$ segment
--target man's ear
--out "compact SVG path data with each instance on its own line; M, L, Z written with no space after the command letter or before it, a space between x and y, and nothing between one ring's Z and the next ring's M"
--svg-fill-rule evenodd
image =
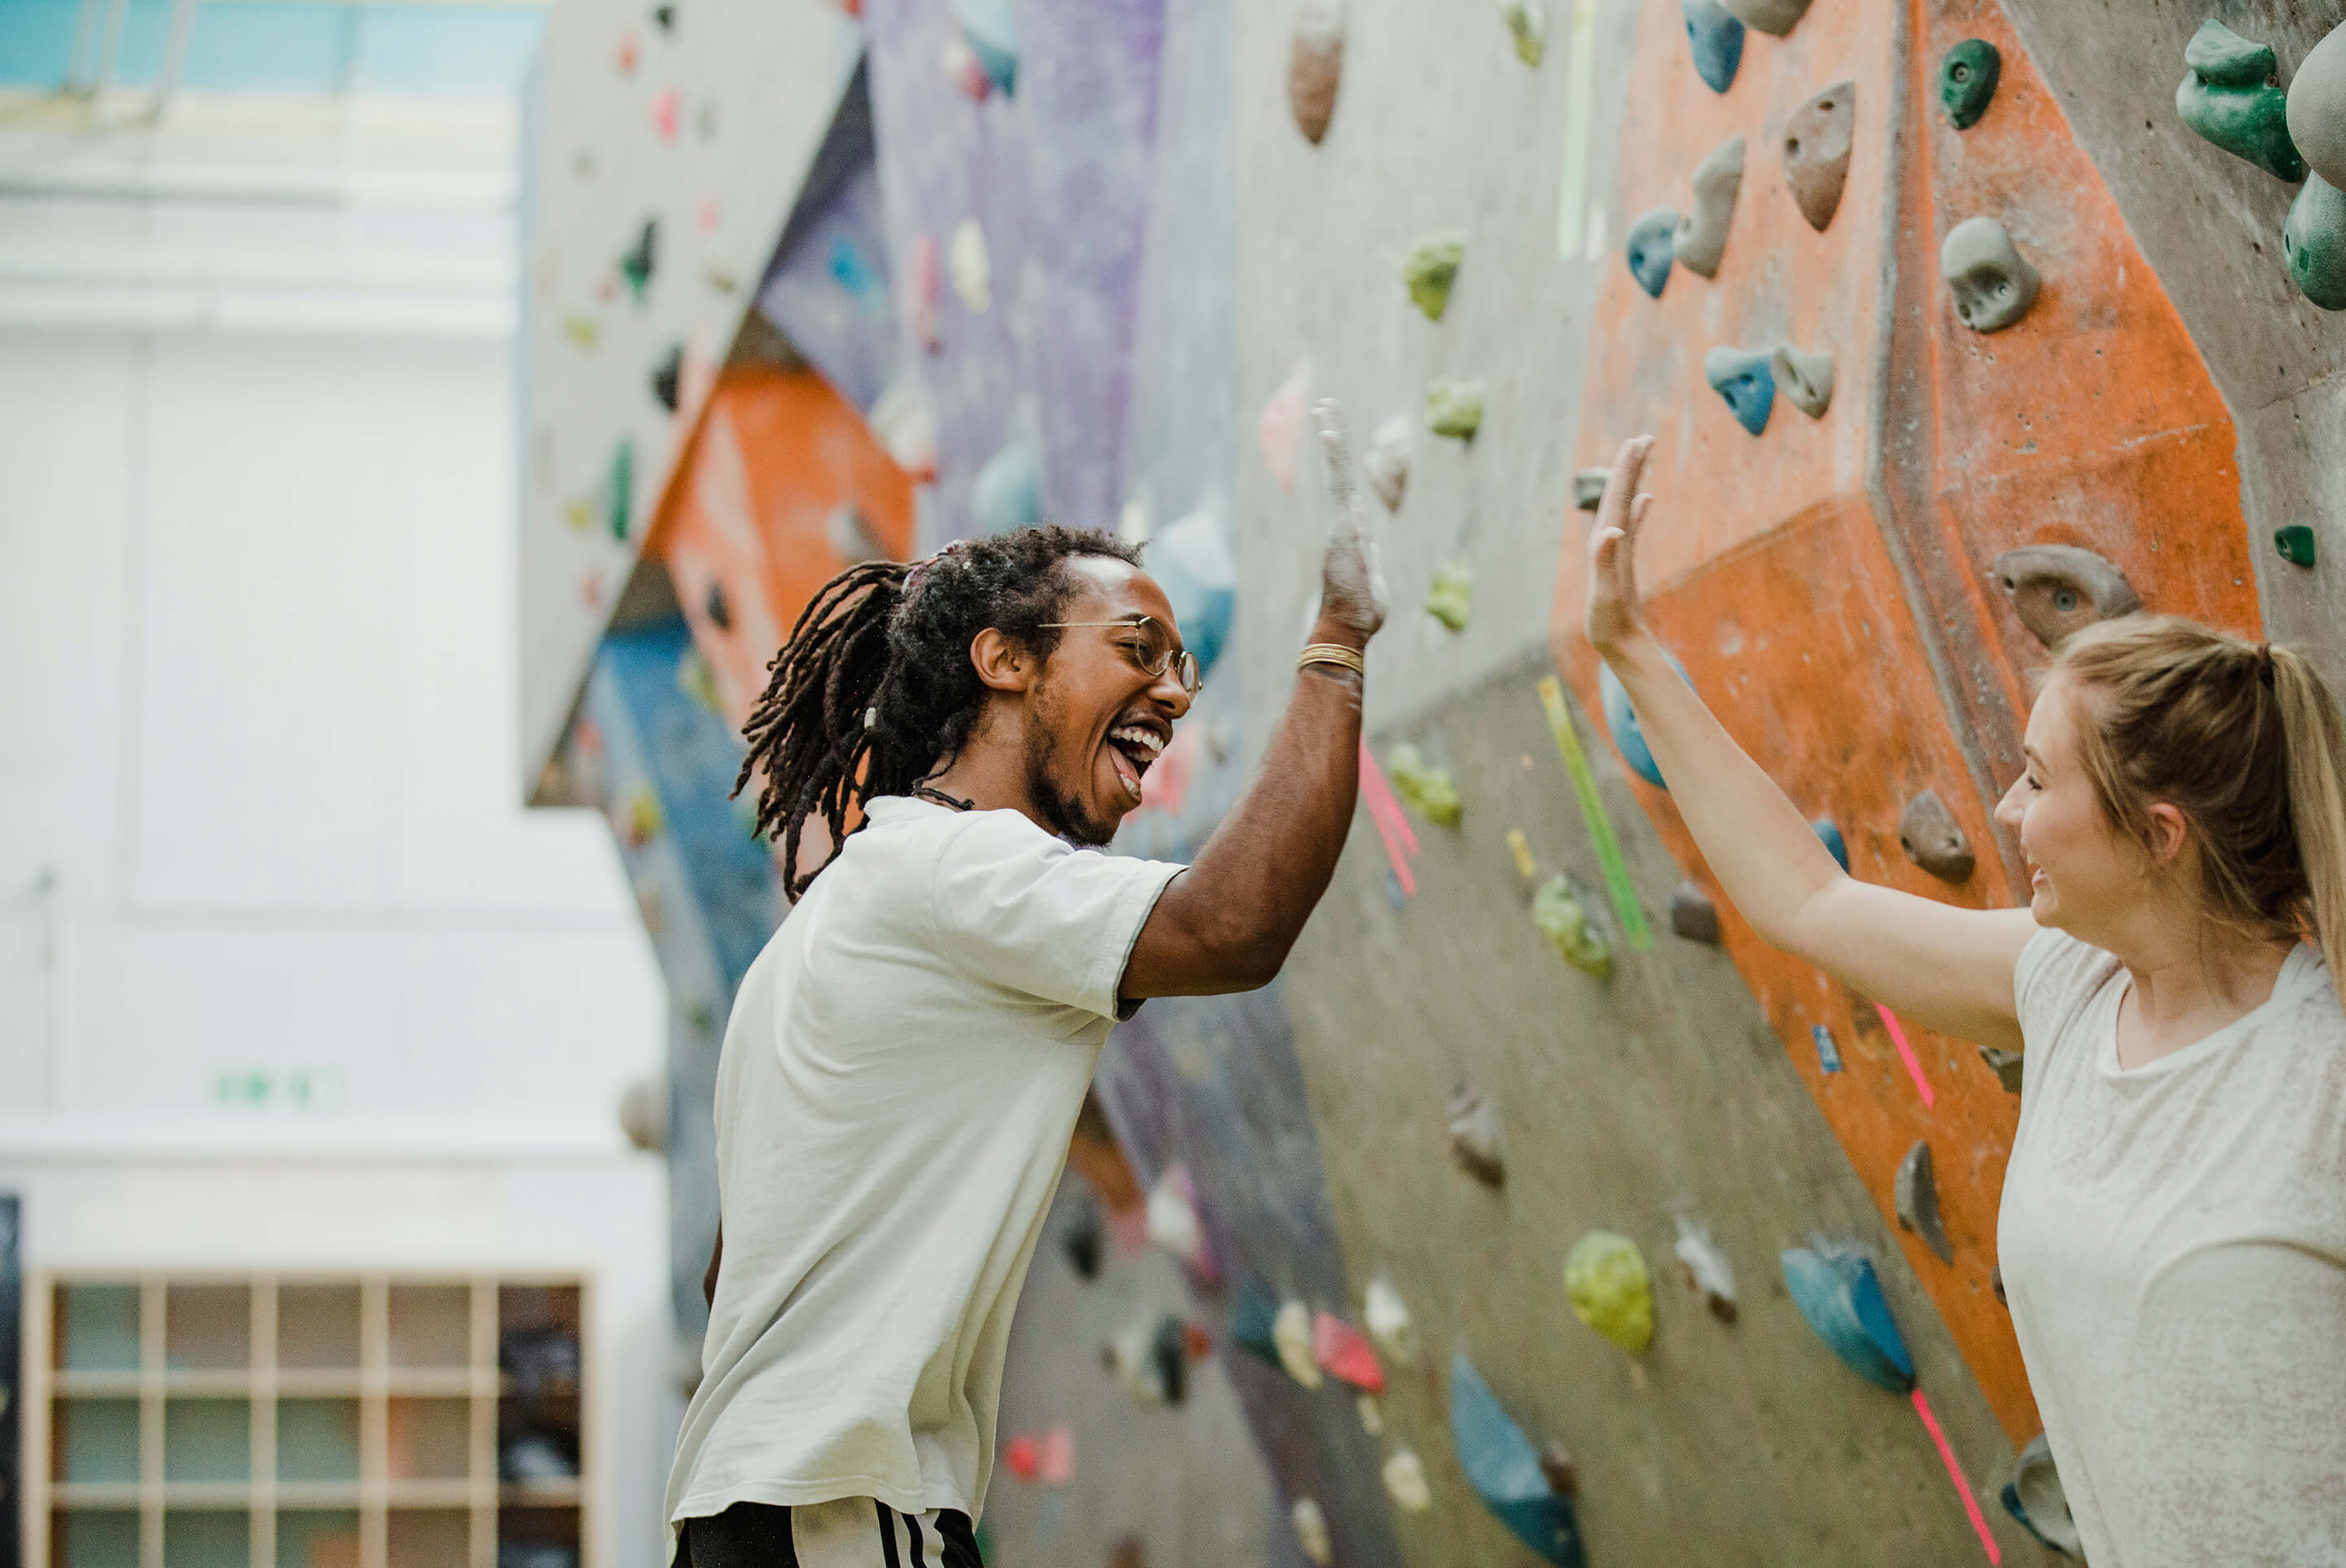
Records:
M1040 663L1025 645L996 628L989 627L980 631L973 640L970 649L971 661L982 683L990 689L1009 693L1023 693L1032 688Z

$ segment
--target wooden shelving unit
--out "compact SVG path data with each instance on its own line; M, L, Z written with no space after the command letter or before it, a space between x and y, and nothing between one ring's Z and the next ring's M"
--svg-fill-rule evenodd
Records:
M26 1568L597 1568L587 1518L592 1476L584 1363L589 1294L578 1278L232 1275L42 1273L27 1278L24 1320L23 1561Z

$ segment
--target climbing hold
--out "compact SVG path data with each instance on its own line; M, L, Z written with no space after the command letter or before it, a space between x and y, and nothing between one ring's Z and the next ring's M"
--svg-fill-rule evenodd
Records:
M974 53L991 86L1007 96L1015 96L1019 56L1019 33L1014 0L954 0L952 10L962 35Z
M1279 1363L1293 1380L1307 1389L1318 1389L1324 1380L1312 1354L1312 1326L1311 1313L1303 1302L1290 1298L1280 1307L1272 1323L1272 1336Z
M1209 674L1226 646L1235 620L1239 567L1216 512L1202 507L1159 530L1147 546L1148 569L1167 596L1188 648L1196 659L1201 675Z
M1334 1315L1323 1310L1314 1315L1311 1325L1311 1351L1315 1363L1325 1372L1370 1394L1382 1392L1386 1383L1370 1340L1358 1329Z
M661 141L673 143L678 134L681 106L681 96L678 90L670 88L656 96L650 104L650 116L655 133Z
M893 558L892 550L879 538L862 509L852 501L842 501L826 515L824 529L826 540L843 566Z
M1648 1270L1634 1241L1617 1233L1596 1229L1583 1237L1569 1251L1564 1268L1564 1285L1574 1313L1581 1321L1630 1352L1642 1351L1651 1343L1653 1329L1652 1302Z
M1520 828L1510 828L1505 834L1504 839L1520 876L1529 882L1536 878L1537 867L1525 836Z
M1298 443L1302 428L1309 390L1309 362L1299 362L1265 404L1258 419L1257 433L1260 449L1276 484L1282 492L1292 493L1296 469Z
M2001 1501L2008 1512L2046 1545L2069 1555L2083 1555L2083 1547L2045 1436L2040 1433L2018 1455L2014 1476L2002 1489Z
M1038 456L1031 444L1015 439L998 451L981 469L972 484L970 504L972 521L979 534L989 535L1002 535L1041 523L1043 512L1043 474Z
M954 290L968 309L977 313L986 312L991 304L990 263L984 235L975 217L964 218L954 229L948 243L947 268Z
M1557 1568L1583 1568L1585 1555L1573 1505L1553 1485L1541 1467L1540 1454L1509 1416L1464 1351L1454 1356L1450 1390L1451 1429L1461 1468L1484 1506L1518 1539Z
M1462 1081L1454 1089L1446 1109L1451 1154L1461 1168L1486 1185L1494 1187L1504 1185L1505 1166L1503 1131L1494 1107L1472 1085Z
M576 313L564 317L561 323L563 333L580 349L592 349L598 345L600 334L600 324L592 317Z
M682 344L672 344L653 368L648 376L649 386L655 400L669 413L676 413L678 404L678 386L682 366Z
M2309 168L2334 187L2346 188L2346 24L2334 28L2308 52L2297 68L2288 92L2285 120L2292 140Z
M1465 237L1462 231L1443 230L1423 236L1413 244L1404 259L1401 274L1411 298L1430 321L1440 321L1445 311L1451 290L1464 258Z
M1413 455L1413 423L1407 414L1395 414L1379 425L1362 455L1361 465L1368 482L1390 511L1397 510L1405 493Z
M649 283L656 270L657 260L658 219L653 218L645 219L635 243L619 258L618 268L634 299L639 305L646 300Z
M1573 497L1576 509L1592 512L1598 510L1604 491L1610 479L1610 468L1592 468L1576 471L1572 477Z
M675 26L677 8L674 5L663 4L651 8L651 17L663 33L673 35Z
M1625 251L1628 268L1637 283L1650 297L1658 298L1662 294L1673 263L1673 246L1680 218L1673 209L1656 208L1641 215L1631 224L1626 238Z
M1821 1073L1834 1074L1842 1071L1842 1063L1833 1035L1828 1026L1820 1023L1811 1025L1811 1039L1819 1059Z
M1809 8L1810 0L1726 0L1727 8L1749 27L1780 37L1790 34Z
M1389 1494L1399 1507L1409 1512L1424 1512L1432 1507L1431 1491L1422 1461L1413 1450L1402 1445L1388 1458L1382 1470L1383 1483Z
M1217 1277L1210 1248L1196 1208L1194 1183L1185 1166L1178 1163L1167 1167L1147 1196L1144 1212L1145 1229L1149 1240L1171 1253L1209 1279Z
M1624 687L1608 665L1599 667L1600 704L1610 733L1626 765L1641 779L1658 788L1667 789L1667 784L1642 735L1637 716ZM1688 679L1685 668L1673 653L1668 659L1682 680Z
M640 45L635 32L631 29L622 34L617 54L616 66L621 75L632 75L637 68L640 52Z
M1544 884L1535 895L1531 917L1567 962L1596 978L1604 980L1612 972L1612 954L1603 928L1591 917L1576 897L1568 878L1559 873Z
M1944 1262L1953 1262L1952 1247L1945 1234L1937 1195L1933 1157L1927 1141L1917 1139L1902 1160L1893 1179L1893 1205L1901 1226L1915 1233Z
M1690 881L1681 881L1672 892L1669 902L1669 919L1674 933L1686 940L1718 945L1721 939L1721 928L1716 906L1703 890Z
M1078 1185L1058 1238L1062 1253L1079 1278L1087 1281L1096 1278L1104 1258L1105 1231L1101 1211L1088 1186Z
M1855 90L1854 80L1845 80L1821 90L1790 115L1783 132L1782 149L1787 182L1805 219L1818 232L1828 229L1842 195L1851 154Z
M1694 199L1692 210L1681 216L1673 239L1672 252L1674 260L1706 278L1714 278L1720 264L1745 163L1745 140L1739 134L1720 145L1698 164L1691 178Z
M1512 36L1518 57L1528 66L1535 68L1542 63L1548 29L1547 13L1541 0L1498 0L1499 8Z
M1446 827L1456 826L1462 814L1461 801L1453 776L1447 769L1429 765L1414 744L1404 743L1392 748L1386 761L1389 779L1394 791L1419 811L1429 822Z
M1554 1492L1565 1498L1576 1497L1579 1488L1579 1479L1576 1461L1567 1448L1561 1442L1552 1440L1541 1447L1538 1462L1543 1475Z
M2026 546L2000 554L1990 567L2025 626L2047 649L2057 649L2067 637L2083 626L2139 611L2142 603L2121 573L2099 555L2076 546L2051 545Z
M975 48L964 35L957 33L941 48L940 63L945 76L965 97L974 103L982 103L991 97L993 83Z
M1684 20L1695 68L1703 81L1718 94L1727 92L1736 76L1744 44L1745 25L1718 0L1681 0Z
M1355 1396L1355 1409L1364 1431L1373 1437L1382 1435L1384 1425L1381 1409L1376 1399L1364 1391Z
M720 631L730 631L732 625L732 616L729 604L720 580L711 580L704 602L704 613L707 619Z
M1708 1311L1722 1322L1733 1323L1738 1318L1736 1286L1731 1265L1713 1239L1708 1227L1681 1213L1675 1217L1678 1234L1674 1250L1688 1287L1702 1294Z
M849 235L842 234L834 236L827 256L827 268L833 280L853 298L869 316L884 320L889 311L888 291L884 276Z
M1709 384L1722 395L1739 424L1755 436L1765 431L1772 407L1775 387L1770 353L1721 345L1709 349L1704 359L1704 373Z
M2283 252L2293 283L2310 302L2326 311L2346 311L2346 193L2319 172L2309 175L2283 225Z
M868 423L892 459L916 485L933 483L937 476L937 429L933 410L913 380L906 377L886 390L866 415Z
M1781 1266L1792 1298L1813 1331L1843 1362L1870 1381L1893 1392L1906 1393L1914 1386L1913 1364L1882 1296L1872 1264L1860 1253L1820 1246L1816 1248L1794 1247L1781 1253Z
M1072 1428L1063 1421L1050 1428L1041 1439L1037 1468L1039 1478L1045 1485L1064 1486L1071 1482L1074 1468L1074 1443Z
M1809 353L1785 344L1777 347L1770 361L1773 378L1789 401L1810 418L1821 418L1830 410L1834 386L1834 361L1831 351Z
M1926 789L1912 798L1902 810L1899 830L1901 847L1914 863L1936 878L1958 886L1969 881L1975 867L1975 858L1963 831L1935 791Z
M607 526L615 539L623 542L628 538L631 526L634 494L634 451L631 438L623 437L615 446L601 488L600 509Z
M1942 275L1953 295L1958 317L1971 330L1984 333L1997 331L2020 320L2027 311L2041 287L2041 276L2017 251L2003 225L1993 217L1976 216L1953 227L1943 243L1940 260Z
M1942 57L1939 68L1939 97L1951 123L1958 131L1969 128L1980 119L1992 101L2000 78L2001 56L1996 46L1978 38L1969 38L1952 46Z
M1290 1523L1304 1558L1322 1568L1332 1562L1332 1547L1327 1521L1320 1504L1312 1498L1305 1497L1295 1501L1290 1511Z
M2188 70L2175 92L2176 110L2188 127L2213 145L2254 164L2285 182L2295 184L2305 177L2306 163L2291 138L2286 94L2277 86L2278 65L2272 48L2242 37L2211 17L2198 29L2184 53Z
M563 514L567 524L576 531L584 531L591 525L594 515L593 503L583 497L572 497L563 503Z
M1418 1347L1414 1321L1394 1287L1382 1275L1372 1280L1366 1289L1364 1302L1364 1324L1372 1341L1386 1358L1403 1367L1413 1363Z
M1998 1303L2008 1309L2009 1304L1999 1262L1992 1267L1990 1285L1992 1292Z
M1297 126L1308 141L1317 145L1324 137L1332 115L1341 79L1344 46L1345 0L1301 0L1293 34L1288 79L1290 108Z
M2015 1095L2022 1093L2024 1080L2023 1072L2025 1053L1979 1045L1978 1050L1982 1059L1995 1074L2005 1093Z
M1835 823L1826 817L1811 820L1810 828L1845 873L1850 871L1850 860L1844 838Z
M1424 604L1426 612L1454 632L1464 631L1471 613L1472 571L1465 563L1454 561L1440 565L1434 570Z
M2291 524L2276 531L2274 537L2277 550L2285 559L2302 566L2312 566L2316 560L2316 541L2313 530L2307 524Z
M1280 1303L1260 1282L1250 1278L1241 1281L1233 1296L1228 1330L1230 1343L1273 1365L1283 1365L1275 1330Z
M1143 1406L1181 1405L1186 1392L1187 1361L1185 1328L1179 1319L1167 1315L1144 1315L1123 1325L1103 1349L1103 1361L1127 1393Z
M1471 442L1478 432L1483 413L1485 384L1481 379L1442 377L1429 384L1426 397L1428 427L1433 433Z
M1021 1481L1033 1482L1040 1472L1038 1441L1032 1434L1020 1433L1013 1436L1003 1447L1004 1465Z

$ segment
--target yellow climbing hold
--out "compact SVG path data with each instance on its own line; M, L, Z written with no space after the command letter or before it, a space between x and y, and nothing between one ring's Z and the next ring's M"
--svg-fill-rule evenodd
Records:
M1499 9L1513 36L1516 52L1525 65L1535 68L1542 63L1548 29L1547 13L1542 0L1499 0Z
M598 344L600 336L600 324L591 317L580 314L570 314L562 320L562 330L566 337L581 349L593 349Z
M1426 611L1454 632L1464 631L1470 616L1473 582L1471 568L1461 561L1442 565L1434 573L1424 605Z
M1564 1270L1564 1284L1575 1315L1583 1322L1629 1351L1641 1351L1649 1345L1654 1329L1650 1279L1645 1261L1632 1239L1616 1233L1597 1229L1582 1237L1568 1253Z
M1601 928L1591 921L1566 877L1558 873L1543 885L1535 894L1532 911L1533 920L1567 962L1598 979L1608 977L1612 970L1611 950Z
M1411 297L1429 320L1439 321L1444 313L1453 284L1464 257L1465 237L1463 231L1443 230L1423 236L1413 244L1403 263L1402 277Z
M1462 807L1456 786L1449 770L1429 765L1415 746L1407 743L1395 747L1388 757L1388 773L1394 790L1433 824L1454 827L1460 820Z
M1537 867L1525 834L1520 828L1510 828L1504 837L1520 875L1527 881L1535 879Z

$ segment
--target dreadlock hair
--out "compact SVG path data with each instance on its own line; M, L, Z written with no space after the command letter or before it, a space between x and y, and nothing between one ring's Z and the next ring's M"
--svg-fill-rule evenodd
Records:
M1059 636L1043 625L1060 618L1076 586L1060 566L1072 556L1100 556L1138 565L1138 551L1102 533L1046 524L952 545L923 563L867 562L846 569L816 593L770 665L770 682L743 728L748 749L733 791L736 796L762 770L755 831L781 837L786 894L794 901L837 855L853 814L872 797L909 794L952 765L976 722L986 693L969 655L978 633L994 627L1047 660ZM801 875L797 857L806 819L818 812L833 845L821 866Z

